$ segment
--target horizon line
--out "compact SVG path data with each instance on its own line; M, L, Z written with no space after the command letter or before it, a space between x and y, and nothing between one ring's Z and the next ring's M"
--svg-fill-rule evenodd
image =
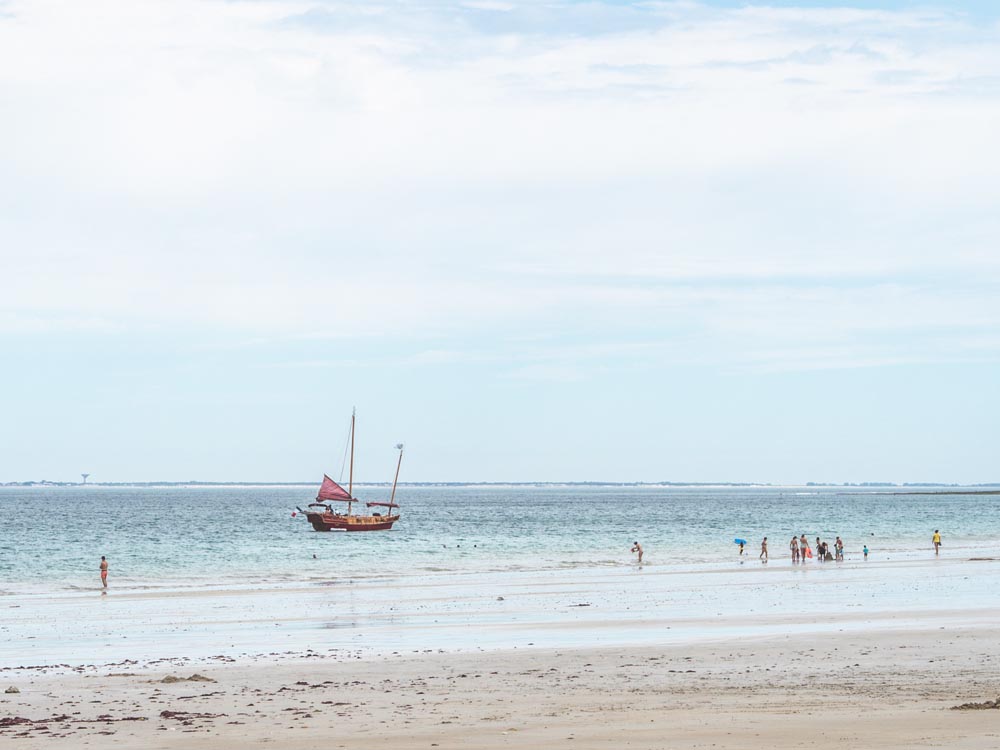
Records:
M397 486L403 487L440 486L602 486L606 487L623 486L710 487L850 487L873 488L912 487L976 488L981 487L1000 487L1000 482L959 483L955 482L820 482L810 481L802 483L739 481L621 481L606 480L483 481L430 480L398 482ZM316 481L248 481L160 480L104 481L87 482L43 480L17 480L0 483L0 487L22 487L41 486L74 487L92 486L99 487L159 487L182 486L306 487L316 485ZM373 482L354 482L355 486L375 487L380 486L391 486L393 482L377 481Z

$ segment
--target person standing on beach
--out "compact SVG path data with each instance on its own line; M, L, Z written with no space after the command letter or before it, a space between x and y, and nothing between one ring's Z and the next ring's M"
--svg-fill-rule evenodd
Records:
M864 560L866 560L867 562L869 551L869 550L866 544L863 548L863 552Z
M631 553L638 553L638 563L641 564L643 556L643 550L641 546L638 541L635 541L633 546L631 549Z
M764 537L761 544L761 548L760 559L767 563L768 556L767 541L767 537Z
M793 536L790 543L790 547L792 559L793 564L798 563L800 558L799 545L799 541L797 537Z
M100 565L100 575L103 586L106 589L108 586L107 579L109 566L105 556L102 555Z
M935 550L935 554L938 555L941 544L941 535L939 530L935 530L932 540Z
M803 533L800 538L799 542L800 554L800 558L803 563L807 560L806 559L812 556L808 541L805 534Z
M838 535L834 545L835 553L835 557L836 561L843 561L844 558L843 553L843 543L840 537Z

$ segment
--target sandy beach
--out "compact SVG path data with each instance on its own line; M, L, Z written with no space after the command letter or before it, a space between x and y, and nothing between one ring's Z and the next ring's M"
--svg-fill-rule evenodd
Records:
M326 654L283 654L249 659L131 663L68 670L56 667L5 671L3 681L22 686L20 695L5 695L0 743L21 748L68 748L86 745L145 748L208 747L356 748L576 747L703 748L800 747L805 738L811 747L927 747L986 748L998 746L1000 711L950 710L954 705L995 699L1000 689L995 673L1000 641L994 628L942 628L929 619L922 627L901 631L759 638L653 648L494 651L472 654L397 654L373 660ZM31 718L33 723L19 723L11 717Z
M557 576L535 573L476 581L449 574L430 579L255 590L88 593L70 596L6 597L3 601L0 688L16 687L19 693L0 693L0 745L22 748L105 747L112 738L116 747L443 748L541 747L726 748L778 747L988 748L1000 744L1000 710L951 710L956 705L997 700L998 608L988 594L998 573L996 561L929 561L920 564L831 566L803 571L777 565L714 571L575 571Z

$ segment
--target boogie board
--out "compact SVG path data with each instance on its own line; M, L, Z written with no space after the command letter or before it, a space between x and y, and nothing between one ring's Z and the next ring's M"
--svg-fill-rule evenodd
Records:
M812 558L813 556L811 548L807 547L804 552L806 558Z

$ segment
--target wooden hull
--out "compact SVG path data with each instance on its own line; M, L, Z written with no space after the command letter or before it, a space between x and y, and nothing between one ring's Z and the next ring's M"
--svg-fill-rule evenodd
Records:
M316 531L377 531L391 529L392 525L399 519L399 515L389 516L363 516L355 515L349 516L326 513L310 513L306 514L308 520Z

